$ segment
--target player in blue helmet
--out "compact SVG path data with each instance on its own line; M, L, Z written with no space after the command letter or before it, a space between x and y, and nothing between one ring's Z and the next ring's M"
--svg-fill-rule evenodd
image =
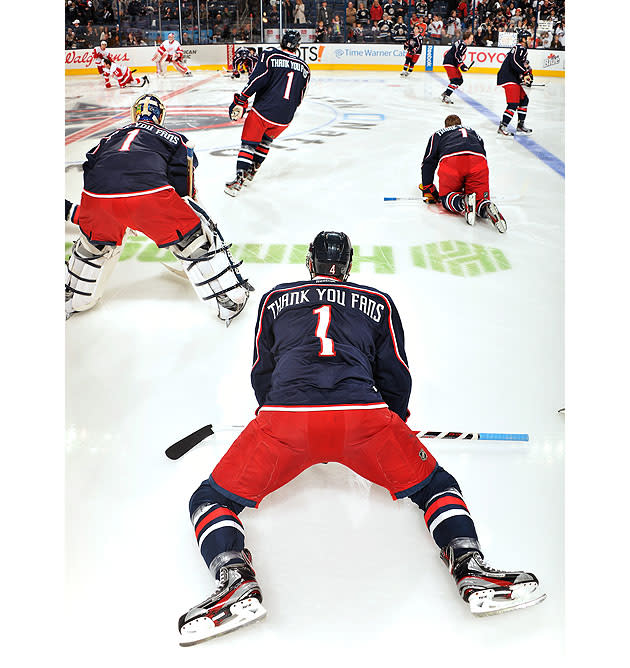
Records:
M309 246L306 263L312 278L317 275L334 277L345 282L351 270L353 254L353 249L350 240L344 232L320 232Z
M142 121L146 121L154 123L158 125L163 125L166 115L166 108L162 101L156 96L152 94L146 94L139 97L133 104L131 108L131 114L132 122Z
M516 134L531 134L532 130L524 125L529 99L522 87L531 85L533 76L530 64L527 58L528 41L531 37L531 33L526 30L520 30L517 34L517 44L511 48L501 66L497 75L497 85L503 87L505 92L507 105L502 117L497 133L504 137L513 137L512 133L507 128L516 112L518 118Z
M296 52L301 42L301 37L300 33L296 30L287 30L281 39L280 44L281 48L289 51Z

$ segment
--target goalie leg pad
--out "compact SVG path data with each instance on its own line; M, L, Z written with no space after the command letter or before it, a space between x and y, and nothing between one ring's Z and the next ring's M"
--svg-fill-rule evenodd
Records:
M106 283L119 259L126 237L120 246L91 243L82 232L79 237L73 244L69 258L66 264L65 299L66 319L73 313L90 309L95 306L103 294Z
M189 197L184 197L185 202L199 215L200 225L170 248L171 252L182 264L185 272L199 298L204 302L216 298L218 307L218 317L228 323L242 311L253 288L238 270L243 261L236 262L229 251L231 244L226 244L218 228L201 206Z

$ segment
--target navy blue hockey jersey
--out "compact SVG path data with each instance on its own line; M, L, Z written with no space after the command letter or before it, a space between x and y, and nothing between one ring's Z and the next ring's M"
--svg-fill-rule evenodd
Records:
M456 125L440 129L432 135L428 142L422 164L422 182L424 186L432 184L434 179L435 171L441 159L447 156L462 154L476 154L486 156L483 140L476 131L471 128L460 125Z
M123 194L143 192L165 185L172 185L180 196L188 195L188 178L186 142L187 138L181 134L149 122L140 121L116 130L100 140L99 144L86 154L86 160L83 164L84 180L84 188L87 192L97 194ZM195 155L192 163L196 167L198 163Z
M451 65L451 66L459 68L464 62L467 50L467 46L461 39L455 41L450 48L445 54L443 60L443 64Z
M261 297L255 334L254 362L251 373L251 380L259 405L310 406L377 403L383 401L405 421L411 388L411 380L404 348L404 333L396 307L388 295L372 288L324 277L278 285Z
M510 49L497 74L497 85L501 85L512 82L520 84L524 74L530 70L530 65L527 56L528 52L527 48L521 45L516 45Z
M408 55L420 55L422 51L422 35L411 35L405 42L405 47Z
M310 77L310 70L307 64L298 56L280 49L272 47L264 50L249 78L248 83L241 93L248 98L255 94L253 107L264 119L279 124L289 124L293 117L305 94Z

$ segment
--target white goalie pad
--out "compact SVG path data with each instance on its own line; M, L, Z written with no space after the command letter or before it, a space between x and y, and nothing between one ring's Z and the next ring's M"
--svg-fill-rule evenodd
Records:
M183 197L200 218L201 227L171 247L171 252L180 261L187 276L199 298L204 302L216 298L218 307L218 317L229 325L230 321L242 311L253 288L238 270L242 262L236 262L229 251L231 244L226 243L218 228L201 206L189 197Z
M106 283L119 259L127 234L123 239L123 243L119 246L111 246L99 247L91 243L82 232L79 237L73 244L69 258L66 264L65 301L66 320L73 313L90 309L96 305L103 293Z

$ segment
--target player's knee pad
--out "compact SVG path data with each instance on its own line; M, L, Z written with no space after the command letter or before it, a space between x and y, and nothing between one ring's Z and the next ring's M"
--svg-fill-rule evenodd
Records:
M66 263L65 297L66 311L66 317L75 312L88 310L96 305L103 293L106 283L120 256L126 237L123 238L123 242L120 246L106 245L89 241L82 232L79 237L73 244L69 258Z
M208 480L204 480L191 497L189 503L189 511L191 518L201 510L205 506L216 505L228 508L238 515L245 507L222 494L211 485Z
M507 109L512 111L512 112L516 111L517 107L518 107L518 103L514 102L509 102L507 105Z
M243 261L236 262L230 252L231 243L227 245L218 228L202 207L189 197L183 198L199 217L200 225L171 247L170 250L181 263L198 297L203 301L217 299L219 318L228 322L242 311L253 288L238 270Z
M523 98L521 100L519 105L520 107L524 107L526 108L528 106L529 100L528 96L525 94Z
M422 489L409 496L412 501L417 504L424 513L430 501L435 495L440 494L449 489L454 489L461 494L461 491L457 482L453 476L438 465L430 477L426 485L423 486Z
M462 85L463 83L463 77L459 77L450 80L450 84L454 85L458 87Z

